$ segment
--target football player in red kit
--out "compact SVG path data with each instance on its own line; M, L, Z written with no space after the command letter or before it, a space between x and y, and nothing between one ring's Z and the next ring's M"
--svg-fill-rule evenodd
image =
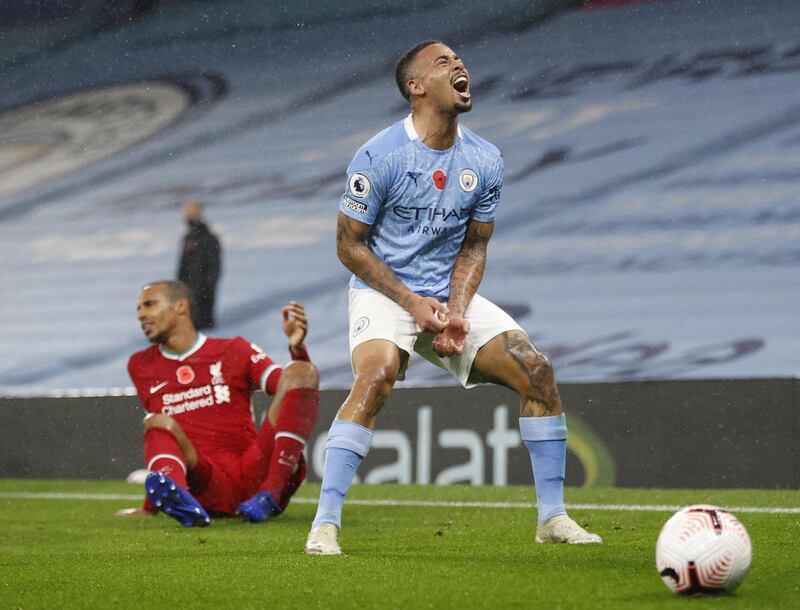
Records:
M196 330L191 318L191 291L184 283L168 280L145 285L138 296L137 313L144 334L154 345L131 356L127 368L146 413L144 421L144 453L147 470L145 512L163 511L188 526L209 524L209 514L240 515L250 522L260 522L284 510L307 473L303 450L318 415L318 372L309 359L304 343L308 325L303 306L293 301L283 309L283 330L288 338L292 361L283 368L271 360L259 347L243 338L209 338ZM259 388L274 397L259 431L253 423L250 395Z

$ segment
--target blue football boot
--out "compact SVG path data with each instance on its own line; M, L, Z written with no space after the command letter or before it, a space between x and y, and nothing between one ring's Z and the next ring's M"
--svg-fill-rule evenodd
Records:
M269 492L259 492L249 499L239 504L236 513L245 520L252 523L261 523L267 520L271 516L282 513L282 509Z
M183 526L188 527L198 526L203 527L210 524L211 520L207 512L195 498L189 492L178 485L166 475L155 472L147 475L145 482L146 493L154 509L163 512L179 521Z

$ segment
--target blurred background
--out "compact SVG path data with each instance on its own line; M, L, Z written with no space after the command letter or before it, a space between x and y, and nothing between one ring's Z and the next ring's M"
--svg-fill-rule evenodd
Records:
M501 148L507 171L481 293L510 312L554 361L560 384L716 379L699 397L691 385L680 392L716 409L714 395L740 393L733 380L797 379L800 368L800 7L792 0L530 1L367 0L334 2L239 0L22 0L0 4L0 394L6 397L130 394L126 358L147 345L134 314L137 292L148 281L176 276L184 227L180 205L190 197L205 204L205 220L222 243L223 263L212 336L244 335L279 360L287 358L278 310L290 298L305 303L311 322L308 344L325 389L347 389L352 381L346 335L348 274L335 257L334 227L347 164L360 144L409 112L393 83L393 65L398 54L421 39L441 38L460 54L471 73L474 108L461 122ZM755 413L770 395L785 409L799 398L796 381L778 392L752 385L742 413ZM416 358L404 386L452 386L452 378Z
M461 54L472 74L474 109L461 122L502 148L506 165L505 188L481 293L509 310L555 362L560 381L797 376L800 326L800 8L792 1L521 2L459 3L437 0L300 2L152 0L22 1L0 6L0 251L2 255L0 313L0 392L26 394L77 388L129 387L125 365L128 355L146 345L133 312L138 288L148 280L175 277L183 228L180 204L191 196L205 203L205 218L222 243L224 259L213 336L245 335L282 360L285 349L277 310L289 297L305 303L311 320L310 346L326 388L347 388L351 380L346 335L346 271L334 256L334 226L347 163L361 143L408 112L393 83L393 61L405 48L422 39L440 37ZM452 385L450 378L421 360L411 367L408 385Z

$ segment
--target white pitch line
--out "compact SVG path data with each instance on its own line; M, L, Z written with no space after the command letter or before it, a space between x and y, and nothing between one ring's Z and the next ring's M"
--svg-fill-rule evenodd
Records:
M570 509L583 510L622 511L643 511L666 512L675 512L689 505L608 505L586 504L568 504L565 505ZM800 514L800 507L747 507L727 506L723 505L719 507L733 513L757 513L780 514Z
M0 492L0 499L36 499L59 500L141 500L145 494L134 495L126 494L104 494L82 493L32 492Z
M536 507L536 503L494 502L470 502L378 499L372 500L349 499L346 504L351 505L395 507L471 508L508 509L531 509ZM25 492L0 492L0 499L39 499L62 500L127 500L134 501L141 500L144 495L83 493ZM655 512L675 512L685 506L679 505L645 505L566 503L567 508L577 510L614 511ZM736 513L800 514L800 507L723 507L731 512ZM296 498L291 501L297 504L317 504L317 498Z

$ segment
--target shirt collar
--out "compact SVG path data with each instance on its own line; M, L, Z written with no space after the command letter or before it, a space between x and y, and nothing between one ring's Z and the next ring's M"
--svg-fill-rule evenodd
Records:
M405 118L403 122L406 133L410 140L418 140L419 138L418 134L414 126L411 113ZM457 128L457 133L458 137L463 139L463 135L459 124Z
M160 344L159 349L160 353L166 358L173 360L182 361L198 351L205 343L207 338L203 333L198 333L197 338L193 345L185 352L181 354L176 354L167 350L162 346Z

